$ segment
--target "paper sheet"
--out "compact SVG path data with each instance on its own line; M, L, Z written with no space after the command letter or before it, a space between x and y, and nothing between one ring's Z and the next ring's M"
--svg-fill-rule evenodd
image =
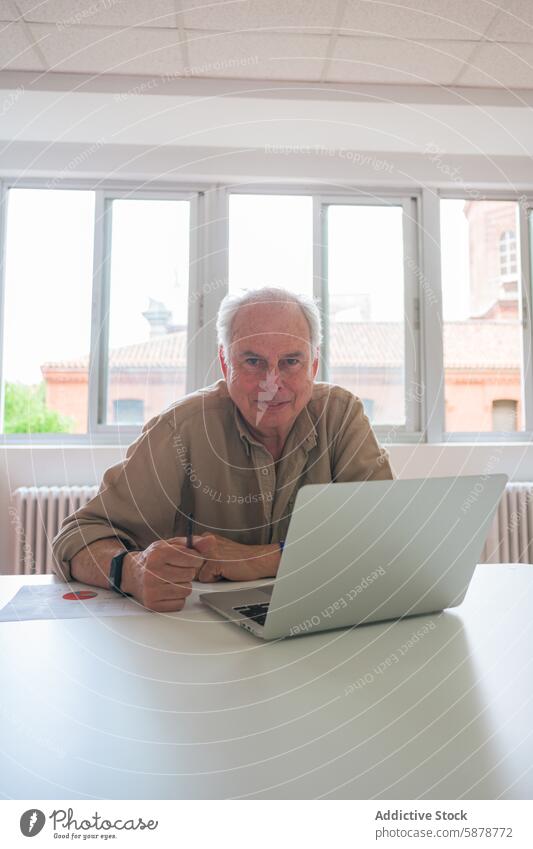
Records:
M106 590L75 582L56 584L35 584L22 586L15 595L0 611L0 622L26 620L49 619L64 619L143 614L148 613L137 601L121 596L113 590Z

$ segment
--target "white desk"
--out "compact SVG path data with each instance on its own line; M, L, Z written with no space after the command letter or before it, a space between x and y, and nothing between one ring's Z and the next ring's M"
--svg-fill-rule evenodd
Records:
M79 620L17 622L0 624L2 678L0 790L4 798L44 799L91 798L395 798L400 799L533 798L533 566L479 566L464 605L444 614L266 643L227 623L191 596L183 613ZM50 577L10 577L0 579L0 600L3 604L24 582L56 580ZM402 655L399 648L428 620L437 625ZM367 675L365 684L349 693L350 685ZM388 662L382 674L373 669Z

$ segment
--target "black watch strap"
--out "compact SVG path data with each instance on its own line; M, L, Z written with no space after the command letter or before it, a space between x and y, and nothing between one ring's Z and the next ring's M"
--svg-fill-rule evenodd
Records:
M124 592L121 588L123 561L125 557L129 552L127 549L112 557L109 576L111 588L123 596L131 596L131 594Z

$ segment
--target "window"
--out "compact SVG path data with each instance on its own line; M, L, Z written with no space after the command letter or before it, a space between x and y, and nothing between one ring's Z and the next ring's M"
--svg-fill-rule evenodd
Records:
M371 409L367 412L375 425L393 425L402 427L406 425L406 332L412 333L405 320L404 253L404 209L400 200L396 205L332 203L325 206L325 238L327 245L327 331L328 379L365 398L372 398Z
M321 303L325 326L325 342L321 352L322 377L367 397L374 424L416 429L414 409L420 398L406 399L406 373L413 382L415 353L418 343L412 323L411 301L406 322L405 244L416 225L416 204L409 199L365 203L309 196L234 193L229 196L229 290L277 285L315 296ZM321 208L323 244L313 243L313 209Z
M516 275L517 271L516 250L516 236L514 230L506 230L501 234L499 244L500 276L505 277L512 275Z
M446 432L483 432L524 430L524 418L522 406L523 368L521 298L520 275L516 275L514 281L501 278L502 270L517 269L515 236L518 204L510 201L490 200L477 201L441 200L441 241L444 336L444 386L446 406ZM500 400L503 396L507 411L514 405L514 415L503 414Z
M84 191L15 189L8 191L7 218L3 369L4 391L4 433L85 433L87 429L88 375L90 345L94 215L94 192Z
M185 394L186 351L189 275L189 227L190 205L188 201L147 199L114 199L108 202L107 213L110 217L110 273L108 353L105 389L106 404L102 404L101 423L112 423L116 420L117 401L128 401L132 397L141 398L145 417L149 419Z
M37 181L34 188L0 185L7 211L4 243L0 247L5 271L2 322L2 422L5 441L28 441L43 433L42 441L131 441L142 425L184 395L220 377L214 326L217 310L226 291L276 284L316 297L322 311L324 332L319 378L342 385L360 397L381 441L531 440L533 428L533 373L532 294L521 271L530 267L533 236L533 198L440 199L433 191L379 193L345 187L330 195L319 185L300 190L235 190L222 186L136 190L100 184L94 188L51 188ZM519 229L528 221L527 240Z
M7 214L3 370L3 433L87 433L88 424L137 426L185 394L186 339L189 298L189 258L191 193L184 199L168 196L113 197L102 191L11 188L8 192ZM97 259L93 274L93 256Z
M507 432L516 430L517 418L517 401L512 399L501 399L492 401L492 429L497 432Z
M231 194L229 202L229 290L257 288L268 285L281 287L311 295L313 291L313 201L311 196L250 194Z
M121 398L113 401L113 419L116 423L125 424L141 424L144 420L144 401L139 399L131 399Z

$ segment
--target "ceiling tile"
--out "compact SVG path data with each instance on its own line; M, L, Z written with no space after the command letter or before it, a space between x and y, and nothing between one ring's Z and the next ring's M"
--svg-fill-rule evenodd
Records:
M337 4L336 0L269 0L182 0L181 4L183 12L184 24L187 28L224 31L237 31L249 28L261 30L267 29L292 28L302 32L311 32L319 30L329 31L334 26Z
M526 88L533 89L533 45L523 44L504 45L493 43L485 43L477 48L471 62L461 75L458 81L458 85L471 86L518 88Z
M391 35L404 38L458 40L479 40L496 13L493 5L485 0L353 0L347 3L342 23L342 31L352 28L376 35Z
M398 39L358 39L341 36L337 42L327 79L332 82L350 82L424 85L428 84L451 85L472 51L473 45L469 42L434 41L424 44L402 41Z
M153 74L168 74L181 73L183 69L180 38L176 30L135 28L122 31L103 27L74 27L61 31L55 26L44 24L30 24L32 31L40 40L40 44L49 64L49 69L55 71L80 73Z
M9 0L0 0L0 21L13 21L18 19L19 15L17 14L12 2Z
M98 26L103 25L126 27L134 25L143 25L147 27L176 27L175 5L173 0L47 0L43 3L36 0L17 0L19 8L27 21L31 22L56 23L65 28L80 25Z
M43 65L31 46L25 33L22 26L16 23L12 23L0 29L0 70L12 69L13 70L33 70L40 71L44 70Z
M283 79L298 81L319 80L328 44L328 37L316 35L259 34L253 33L203 33L188 31L189 68L186 72L192 76L226 78L278 80Z
M497 4L501 9L488 33L490 40L501 41L533 43L533 2L529 0L498 0Z

